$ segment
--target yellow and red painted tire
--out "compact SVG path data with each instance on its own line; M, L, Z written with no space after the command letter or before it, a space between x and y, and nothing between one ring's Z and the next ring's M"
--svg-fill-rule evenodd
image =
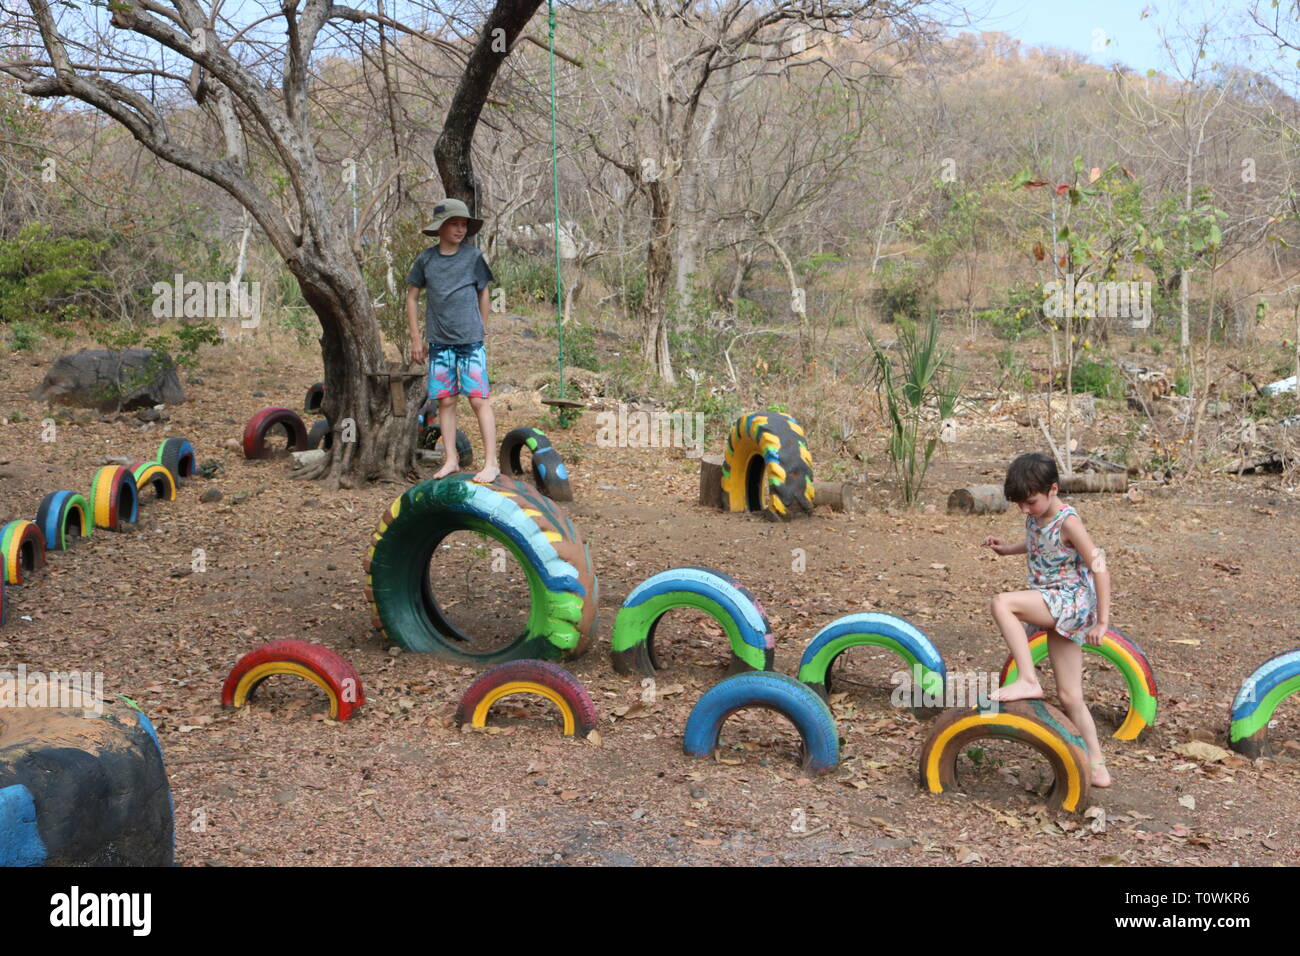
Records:
M1063 713L1043 700L1020 700L1006 703L990 702L990 708L949 709L934 722L922 747L920 759L920 781L922 788L936 794L959 789L956 766L958 758L968 744L978 739L999 738L1025 744L1043 756L1053 768L1055 780L1046 802L1053 809L1080 812L1088 806L1091 777L1086 745L1075 726Z
M0 530L0 555L3 559L3 579L6 584L20 585L24 584L24 575L41 570L46 565L46 542L40 529L34 522L24 519L7 522Z
M551 701L560 711L565 735L585 736L597 727L599 719L592 700L584 685L566 669L549 661L526 659L506 662L487 669L471 684L460 701L455 716L457 727L469 722L473 727L484 727L490 707L501 698L516 694L533 694Z
M121 531L123 522L133 524L138 520L138 490L131 472L126 467L109 465L99 468L92 481L90 497L95 527L113 531Z
M341 721L349 720L355 711L365 704L364 692L359 675L351 664L334 651L323 645L294 640L279 640L263 645L240 658L225 681L222 691L222 707L241 708L252 696L260 683L272 676L286 674L301 677L320 687L326 694L330 703L329 717Z
M155 500L163 499L170 501L176 500L176 486L175 479L170 470L157 461L137 462L129 467L137 486L138 492L150 487L155 493Z

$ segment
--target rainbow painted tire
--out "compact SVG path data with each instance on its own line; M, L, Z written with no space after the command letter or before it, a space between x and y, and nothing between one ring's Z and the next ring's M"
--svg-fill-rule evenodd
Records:
M85 498L77 492L62 490L46 494L37 511L36 524L40 527L48 548L54 550L66 550L78 537L85 538L91 535L94 527L91 509Z
M146 489L153 489L155 500L165 500L172 501L176 500L176 488L175 479L170 471L158 461L134 463L130 468L138 492L142 492Z
M869 612L842 617L823 627L811 640L801 659L797 677L825 699L830 693L832 670L838 658L852 647L873 646L893 651L908 665L913 688L920 688L923 700L936 700L935 704L914 704L911 709L918 715L930 714L943 706L946 678L946 665L941 655L931 640L910 622L888 614Z
M325 384L322 382L317 382L310 386L306 394L304 405L304 411L308 413L321 413L325 389Z
M710 615L726 632L730 642L732 669L769 671L773 667L774 637L762 606L735 578L713 569L698 567L680 567L656 574L634 588L625 600L616 618L611 638L612 660L617 673L653 675L662 668L654 651L654 637L659 622L668 611L684 607L696 608Z
M1229 735L1230 748L1252 759L1265 755L1268 749L1267 735L1269 723L1277 707L1283 700L1300 691L1300 647L1278 655L1261 664L1243 683L1233 702Z
M323 645L294 640L278 640L266 644L246 654L238 660L223 685L221 700L224 708L240 708L251 698L259 684L270 677L282 674L299 676L319 686L327 695L330 704L329 717L341 721L350 720L355 711L365 705L365 695L359 675L352 665L334 651Z
M379 524L366 560L366 594L377 627L391 641L409 651L435 653L451 659L489 665L517 659L572 659L584 653L595 635L600 590L588 550L575 527L557 507L528 486L503 475L490 484L473 483L469 473L456 473L443 479L420 482L394 501ZM515 557L528 579L531 609L524 631L509 647L476 655L465 649L473 640L445 618L429 583L428 564L436 548L450 533L467 529L499 542Z
M91 485L90 501L96 527L116 532L124 530L122 524L134 524L138 519L138 490L131 472L123 466L103 466L96 472Z
M839 739L836 725L828 705L805 684L787 675L769 671L742 673L726 678L705 692L690 713L685 730L683 745L686 754L696 758L707 756L717 748L722 725L729 716L742 708L759 707L774 710L791 720L803 739L803 767L811 773L824 773L834 769L839 763Z
M539 660L516 660L497 665L483 672L469 687L459 703L455 716L456 725L461 726L468 722L475 727L485 727L488 711L497 700L510 695L527 693L541 696L555 704L562 716L564 735L585 737L598 726L598 716L591 698L584 685L566 669L549 661Z
M307 431L301 417L291 409L279 407L269 407L258 412L248 421L243 434L243 450L247 459L264 459L270 457L271 453L266 446L267 433L276 428L282 428L287 438L290 451L307 451Z
M528 448L532 455L531 468L532 478L538 490L553 501L573 501L573 494L567 468L545 434L541 430L531 427L522 427L510 431L502 440L499 452L499 459L503 467L516 479L524 477L521 455L524 448Z
M194 474L196 470L196 458L194 448L188 440L174 436L161 442L153 459L160 463L171 473L177 488L184 486Z
M814 488L811 454L807 446L803 429L794 417L768 410L761 413L746 415L736 421L729 432L722 473L722 510L734 512L766 510L768 517L776 519L811 513L813 508Z
M0 530L0 555L3 559L3 579L7 584L22 585L25 577L43 569L46 563L46 545L44 536L36 522L20 519L6 523Z
M171 866L174 858L174 808L157 734L145 714L116 701L105 701L100 714L91 709L62 710L45 707L6 707L0 727L0 866Z
M922 747L920 761L920 781L922 788L936 794L959 789L956 765L959 756L967 744L979 739L995 738L1010 740L1027 745L1045 757L1054 771L1054 783L1046 802L1052 808L1077 813L1087 806L1090 790L1090 774L1086 745L1075 727L1064 714L1043 700L1021 700L1007 703L990 702L990 708L950 709L935 721Z
M1158 692L1149 660L1135 641L1111 627L1099 645L1083 644L1084 650L1099 654L1115 665L1122 675L1129 691L1130 703L1126 718L1112 736L1120 740L1137 740L1155 724L1158 708ZM1040 631L1030 638L1031 659L1036 664L1048 656L1047 631ZM1008 657L1002 670L999 686L1004 686L1017 679L1018 669L1013 658Z

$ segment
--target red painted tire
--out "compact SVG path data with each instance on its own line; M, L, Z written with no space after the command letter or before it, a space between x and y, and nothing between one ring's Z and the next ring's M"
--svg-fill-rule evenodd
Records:
M585 737L597 727L599 719L590 695L583 684L566 669L548 661L524 659L504 663L485 670L470 686L460 701L455 716L457 727L469 722L472 726L483 727L490 707L500 698L519 693L530 693L544 697L556 705L562 716L565 734Z
M303 451L308 450L308 437L306 428L300 416L291 409L280 407L269 407L258 412L250 419L245 428L243 436L243 449L247 459L261 459L271 457L265 443L268 431L276 427L283 427L290 444L290 450Z
M279 674L289 674L302 677L321 687L330 699L330 718L342 721L350 719L355 711L366 703L360 676L350 663L328 647L296 640L279 640L265 644L240 658L225 681L222 691L222 707L239 708L251 698L258 685L269 677Z
M0 530L0 557L3 561L3 579L7 584L20 585L24 584L24 575L39 571L46 566L46 544L44 536L37 524L24 518L6 523Z

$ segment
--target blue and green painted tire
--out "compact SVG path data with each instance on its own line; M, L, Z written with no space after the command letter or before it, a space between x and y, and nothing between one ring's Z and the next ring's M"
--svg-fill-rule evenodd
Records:
M366 594L377 626L389 640L409 651L433 653L452 659L487 665L518 659L572 659L584 653L594 636L599 602L598 581L587 549L575 527L559 509L522 483L502 475L490 484L473 482L469 473L457 473L445 478L418 483L393 502L374 535L366 561ZM531 605L525 629L509 647L477 655L466 650L474 642L445 617L429 582L428 566L435 549L450 533L469 530L500 543L515 557L528 579Z
M648 578L629 593L616 617L611 638L612 661L618 673L654 675L662 667L654 651L655 631L664 614L676 608L691 607L709 614L727 633L730 643L733 670L772 670L774 654L774 637L762 606L736 579L719 571L701 567L683 567L670 569Z
M1300 647L1270 658L1245 679L1232 704L1229 742L1232 749L1253 759L1266 754L1268 726L1278 705L1284 700L1300 690Z
M802 426L791 416L769 410L744 416L734 423L729 433L724 456L721 484L721 510L732 512L765 511L769 518L781 519L812 513L814 498L813 463Z
M797 676L825 699L830 693L831 673L836 660L851 647L873 646L892 651L900 657L909 668L913 686L918 686L925 697L943 702L946 679L946 666L939 651L928 637L908 621L888 614L870 612L844 616L823 627L814 637L803 654ZM933 712L940 704L933 707L915 706L911 709L916 713Z
M160 444L154 458L171 472L176 486L181 487L186 484L196 471L196 460L194 448L188 440L177 437L164 439Z
M76 537L86 538L91 536L94 527L93 516L88 503L82 495L73 491L61 490L48 493L42 500L37 512L36 523L43 533L48 548L52 550L66 550Z
M761 671L734 675L723 680L705 692L690 713L685 729L683 745L686 754L696 758L707 756L717 748L722 725L729 716L742 708L759 707L777 711L793 723L803 739L803 768L812 773L824 773L834 769L839 763L839 737L834 718L827 704L805 684L787 675L769 671Z
M532 459L531 466L532 476L538 490L551 499L557 501L573 501L573 495L566 466L542 430L531 427L521 427L511 431L503 438L500 446L499 459L503 467L516 479L523 477L524 473L521 458L522 450L526 447L531 451Z

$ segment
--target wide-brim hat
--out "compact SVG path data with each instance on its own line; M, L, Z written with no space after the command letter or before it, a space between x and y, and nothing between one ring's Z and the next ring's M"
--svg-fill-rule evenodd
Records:
M444 199L433 208L434 221L422 230L424 235L436 236L442 225L450 218L460 217L468 219L467 236L475 235L483 226L484 220L472 217L468 208L464 202L454 199Z

